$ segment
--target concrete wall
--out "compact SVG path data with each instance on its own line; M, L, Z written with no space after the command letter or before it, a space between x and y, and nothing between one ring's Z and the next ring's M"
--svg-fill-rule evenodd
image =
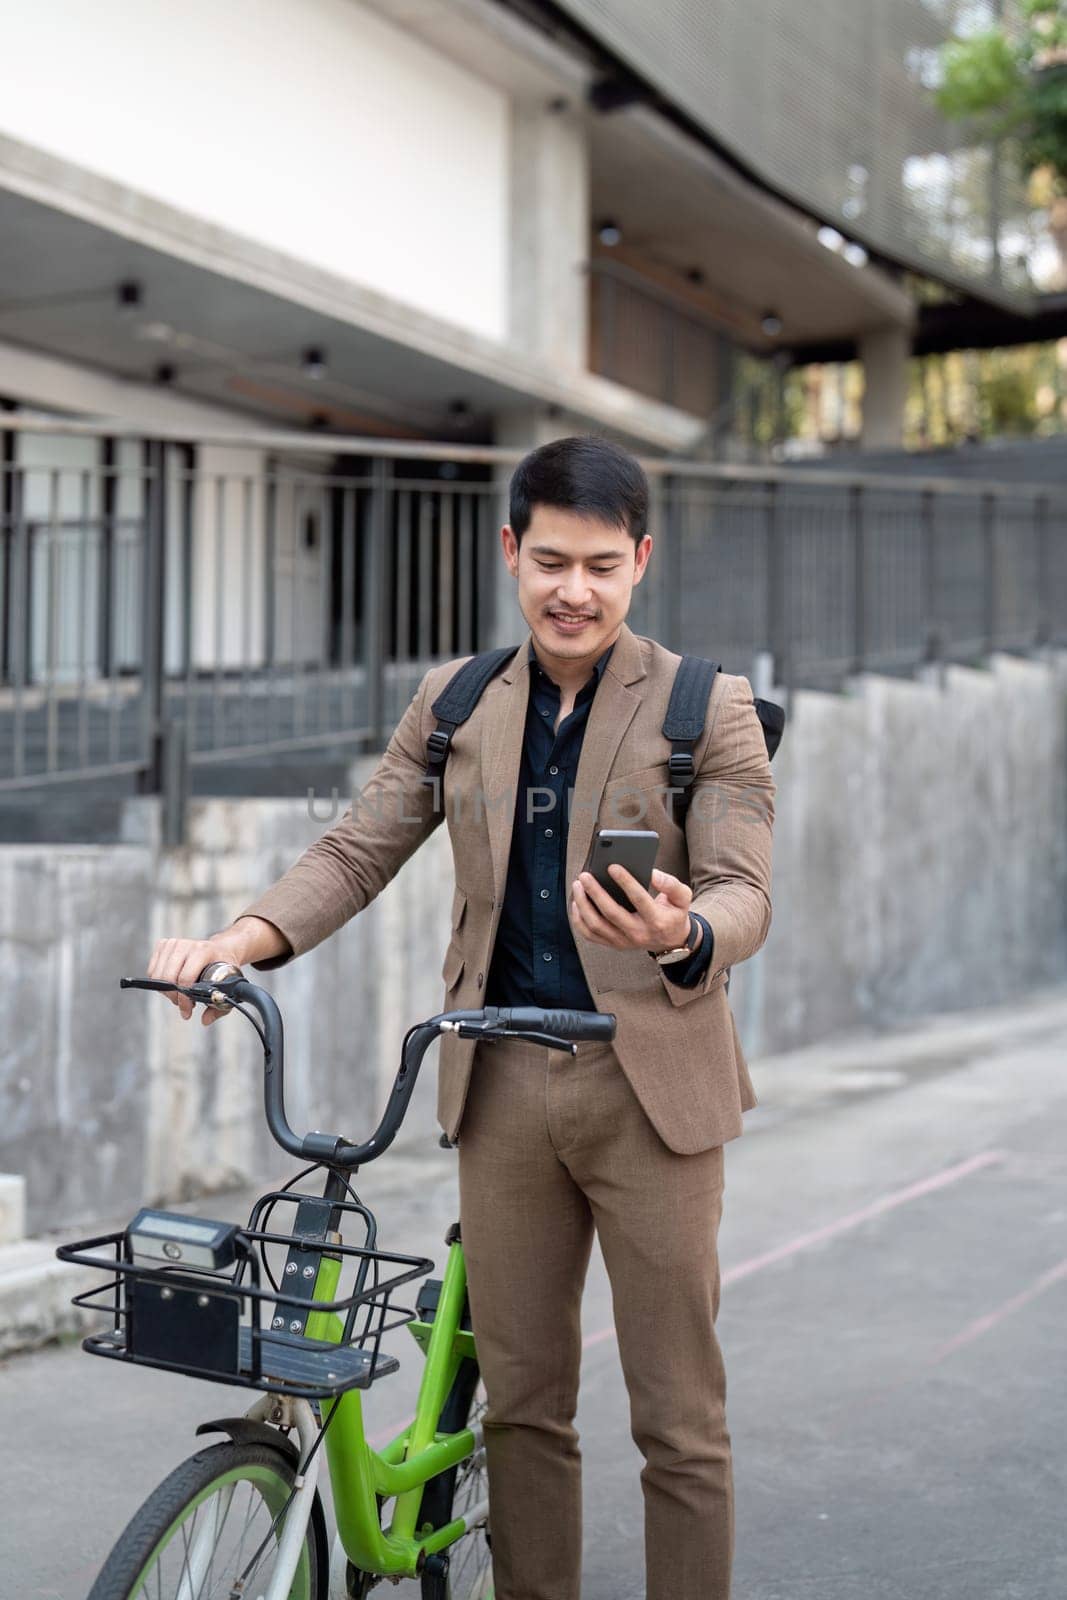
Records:
M893 1026L925 1013L1010 998L1067 972L1067 654L1042 662L997 658L988 672L952 668L936 683L861 678L847 695L798 694L776 770L779 786L773 930L764 953L735 972L730 996L750 1055L802 1045L843 1029ZM0 849L0 953L6 1024L0 1055L0 1171L26 1173L30 1229L126 1213L143 1200L168 1200L286 1166L262 1129L258 1043L246 1023L233 1017L205 1032L155 996L118 992L118 976L142 973L156 937L204 935L220 926L279 874L331 820L324 798L317 821L300 801L201 801L193 804L191 845L178 853L159 850L154 803L133 801L127 818L129 843L118 847L11 846ZM442 828L371 908L311 955L262 980L276 990L287 1024L289 1103L293 1125L365 1133L383 1102L407 1024L439 1008L451 880L447 836ZM431 1059L405 1137L419 1142L435 1137Z
M799 691L775 770L779 787L775 845L774 922L764 952L733 976L731 994L739 1027L751 1053L791 1049L847 1028L893 1026L940 1010L1001 1002L1067 973L1067 655L1060 652L1042 662L999 656L987 671L950 667L921 682L864 676L844 695Z

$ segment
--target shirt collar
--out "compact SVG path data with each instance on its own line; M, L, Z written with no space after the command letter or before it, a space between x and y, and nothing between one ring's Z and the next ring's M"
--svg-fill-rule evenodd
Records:
M604 671L614 649L616 641L613 641L596 661L594 669L597 685L601 681ZM528 649L528 660L530 665L536 667L548 681L553 682L544 671L537 659L532 637Z

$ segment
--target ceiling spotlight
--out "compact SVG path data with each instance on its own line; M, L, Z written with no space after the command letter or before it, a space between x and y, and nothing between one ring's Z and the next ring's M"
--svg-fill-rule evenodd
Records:
M780 315L772 310L767 310L762 314L760 324L763 334L768 337L775 337L781 333L783 325Z
M321 347L307 347L301 354L301 369L304 376L315 380L319 380L326 376L327 370L326 354Z
M170 386L175 382L177 375L177 368L172 363L160 363L154 370L154 381L161 386Z
M622 243L622 231L618 223L611 219L604 219L597 226L597 237L599 242L606 247L614 247Z
M456 423L465 423L471 419L471 407L465 399L458 398L451 401L448 406L448 414Z
M685 275L688 282L695 286L702 286L706 280L706 276L702 268L696 267L692 267L687 270Z
M125 314L136 312L143 305L143 286L137 280L125 280L118 285L116 292L116 298L119 311Z
M321 411L317 411L309 418L309 426L312 430L319 431L329 429L331 420L328 413Z

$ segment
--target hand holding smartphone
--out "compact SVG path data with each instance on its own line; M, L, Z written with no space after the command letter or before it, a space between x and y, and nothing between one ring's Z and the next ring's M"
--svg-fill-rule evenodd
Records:
M594 837L583 870L590 872L601 887L625 910L632 911L636 909L622 889L606 869L613 862L618 862L637 880L646 891L651 892L651 879L659 844L659 834L652 830L599 829Z

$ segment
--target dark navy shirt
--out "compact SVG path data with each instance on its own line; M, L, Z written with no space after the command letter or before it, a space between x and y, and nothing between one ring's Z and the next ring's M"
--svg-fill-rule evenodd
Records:
M585 1010L596 1010L579 960L569 918L570 885L564 881L569 823L569 811L590 708L614 646L610 646L596 662L593 674L576 696L573 709L555 730L561 699L560 688L539 665L531 642L529 656L530 687L504 901L486 988L486 1004L502 1006L529 1005ZM704 930L700 947L692 958L663 968L668 977L688 988L698 982L711 960L714 940L704 918L698 918Z

